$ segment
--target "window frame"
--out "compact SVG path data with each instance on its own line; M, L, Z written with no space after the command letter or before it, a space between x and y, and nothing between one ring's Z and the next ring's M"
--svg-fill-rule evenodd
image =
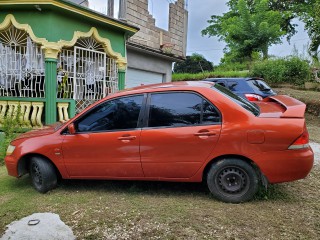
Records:
M143 125L143 120L145 113L144 113L146 109L146 104L147 94L145 93L140 93L136 94L133 94L122 96L117 97L103 101L87 111L72 122L75 126L80 121L91 113L98 107L107 102L130 97L141 96L143 97L141 106L137 122L137 128L119 129L106 130L88 131L81 131L81 132L77 130L75 134L86 134L97 133L116 132L120 132L136 130L141 129ZM69 134L67 126L62 132L61 130L61 134Z
M194 91L182 90L178 91L171 91L155 92L151 92L147 94L146 106L145 107L143 123L143 129L152 129L171 128L177 128L188 127L203 126L222 125L222 115L219 109L209 100L204 96L198 92ZM218 113L220 121L216 123L212 124L198 124L183 126L165 126L149 127L148 124L150 116L151 100L152 93L153 94L171 94L174 93L189 93L194 94L198 96L204 100L208 102L215 110ZM202 105L202 110L200 116L200 120L203 121L203 107Z

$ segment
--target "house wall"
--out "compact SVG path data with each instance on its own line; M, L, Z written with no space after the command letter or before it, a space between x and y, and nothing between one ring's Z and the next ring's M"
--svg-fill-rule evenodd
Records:
M134 36L129 39L129 41L149 47L155 49L160 49L162 44L173 44L173 49L171 53L179 57L186 57L186 40L188 12L185 9L185 0L178 0L174 3L170 3L169 8L169 27L168 31L162 29L155 26L155 20L148 10L148 0L127 0L127 7L126 18L128 23L136 25L141 29Z
M85 16L74 15L71 13L60 11L55 11L51 9L43 7L41 11L37 11L34 7L29 9L27 8L30 6L26 6L24 10L18 11L7 10L3 9L0 13L0 24L8 14L13 14L16 20L21 24L28 24L32 29L35 35L39 38L45 38L51 42L56 42L60 40L64 40L69 41L73 38L75 31L88 32L92 27L96 27L98 31L100 36L109 39L113 50L122 54L122 56L125 56L125 32L121 32L116 30L111 27L107 29L103 26L98 23L89 21Z
M171 81L172 73L172 61L159 57L157 57L143 53L143 52L132 49L128 49L127 52L128 68L129 68L146 71L151 72L158 73L163 75L163 77L162 81L165 82L169 82ZM127 77L126 82L130 81L129 77L128 79ZM143 81L143 79L140 80Z

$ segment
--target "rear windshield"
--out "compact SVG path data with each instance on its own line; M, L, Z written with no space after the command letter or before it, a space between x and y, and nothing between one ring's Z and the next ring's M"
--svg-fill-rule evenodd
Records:
M248 81L247 81L250 86L255 90L258 91L263 91L261 92L268 91L272 91L270 86L267 85L264 81L258 80L250 80Z
M230 90L236 92L250 92L252 91L246 82L247 81L228 81L228 85Z
M236 103L242 107L256 116L257 116L260 114L260 110L258 106L255 104L235 94L228 89L218 84L216 84L211 88L215 88L216 89L228 97Z

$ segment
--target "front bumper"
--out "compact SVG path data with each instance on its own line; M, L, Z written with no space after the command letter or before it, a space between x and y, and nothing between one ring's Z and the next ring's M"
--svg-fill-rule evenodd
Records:
M16 177L19 177L18 172L17 162L15 158L11 155L7 156L6 156L4 160L5 160L5 164L8 172L8 175Z

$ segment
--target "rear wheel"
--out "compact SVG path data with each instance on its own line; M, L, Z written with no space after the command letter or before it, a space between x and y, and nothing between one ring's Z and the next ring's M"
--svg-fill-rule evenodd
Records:
M47 160L47 159L39 157L33 157L30 162L29 171L32 181L32 183L34 187L38 192L45 193L51 190L57 186L57 174L55 169L52 163Z
M258 190L258 177L254 168L249 164L239 159L223 159L212 165L208 172L207 177L207 184L210 191L214 197L222 201L232 203L238 203L247 201L251 199Z

